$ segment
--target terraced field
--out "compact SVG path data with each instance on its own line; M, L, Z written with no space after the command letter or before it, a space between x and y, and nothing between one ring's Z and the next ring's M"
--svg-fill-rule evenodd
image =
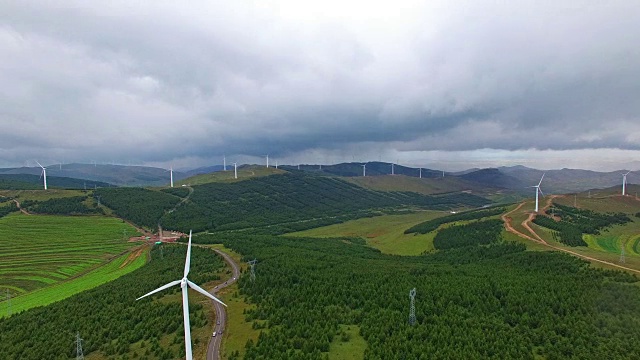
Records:
M116 218L92 216L39 216L14 213L0 219L0 288L4 300L8 289L12 298L12 310L15 312L23 302L26 308L44 304L100 284L142 265L144 261L128 258L128 252L139 244L127 242L128 238L138 233L134 228ZM6 309L4 301L0 306ZM29 301L25 299L31 293Z

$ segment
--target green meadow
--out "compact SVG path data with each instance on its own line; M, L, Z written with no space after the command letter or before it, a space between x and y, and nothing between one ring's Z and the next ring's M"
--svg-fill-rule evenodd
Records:
M145 261L145 256L128 259L130 250L140 244L128 242L128 238L137 234L136 229L116 218L95 216L60 216L28 215L13 213L0 219L0 287L2 303L0 303L0 316L7 314L6 292L10 294L12 312L50 303L116 278L143 265Z

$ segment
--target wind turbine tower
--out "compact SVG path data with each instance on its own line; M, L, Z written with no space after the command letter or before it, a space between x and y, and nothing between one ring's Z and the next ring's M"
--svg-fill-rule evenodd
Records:
M173 171L171 166L170 168L170 187L174 188L173 175Z
M625 196L626 194L626 192L627 176L630 172L630 171L624 174L623 175L622 191L622 195Z
M394 163L392 163L391 166L391 175L392 175L396 174L394 172Z
M190 231L184 270L184 275L182 279L173 281L154 290L136 299L138 300L166 289L179 284L182 290L183 308L184 333L185 337L185 348L186 360L193 360L191 341L188 296L188 287L193 289L212 300L217 302L225 306L228 306L214 296L209 293L196 284L187 279L190 268L191 240L192 236L192 232Z
M416 287L409 291L411 292L409 293L410 299L410 306L409 323L410 325L414 325L416 321L415 309L415 305Z
M366 164L364 164L362 165L363 169L363 175L361 176L365 177L366 175Z
M419 177L421 180L422 176L422 168L419 168Z
M223 155L223 171L226 171L226 157L227 156Z
M42 168L41 177L43 177L44 190L47 190L47 185L46 172L46 168L42 166L39 162L36 161L37 164Z
M539 194L541 194L542 193L544 197L544 195L541 190L540 186L543 179L545 175L545 173L543 173L543 174L538 185L534 186L532 186L530 187L536 188L535 205L535 212L537 213L539 209Z
M269 165L269 156L268 154L264 155L266 156L266 166L268 169Z
M237 162L235 162L234 165L234 178L237 179Z

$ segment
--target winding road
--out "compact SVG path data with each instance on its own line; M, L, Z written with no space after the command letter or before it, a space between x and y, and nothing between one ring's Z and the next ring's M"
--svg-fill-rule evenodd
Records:
M552 249L560 251L582 258L586 260L598 262L604 264L628 271L640 274L640 271L635 269L585 255L563 248L549 244L538 235L530 226L530 224L537 214L533 213L530 213L528 218L521 224L534 238L517 230L512 226L511 221L512 219L509 215L521 209L525 203L524 201L513 210L501 216L504 223L506 230L523 238L539 243ZM553 196L547 200L545 207L540 211L544 212L551 206L553 199L560 196Z
M225 307L217 302L212 301L216 314L216 324L214 324L214 332L216 332L216 337L211 337L208 345L206 359L209 360L215 360L220 359L220 349L222 341L222 333L226 324L226 314ZM234 262L232 258L228 254L216 249L215 252L222 256L232 269L233 274L232 278L217 286L213 289L209 291L212 295L216 295L217 292L226 287L234 283L239 277L240 273L240 269L238 264Z

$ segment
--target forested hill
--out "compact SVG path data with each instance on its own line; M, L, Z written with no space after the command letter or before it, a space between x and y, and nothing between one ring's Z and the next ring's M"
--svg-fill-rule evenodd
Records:
M194 186L192 195L184 188L166 189L162 192L146 190L136 191L135 195L136 201L132 201L133 194L122 189L98 189L104 204L114 209L120 216L142 225L152 227L159 222L167 229L186 231L190 229L197 231L219 231L261 228L263 233L278 234L374 215L383 212L399 210L435 209L444 210L463 207L477 207L489 204L489 200L474 195L463 193L429 196L406 192L382 192L365 189L340 179L299 174L283 174L262 177L236 183L212 183ZM188 200L178 205L179 199L187 196ZM141 219L141 213L145 213L145 219Z
M41 189L43 185L43 180L39 175L25 174L0 174L0 189L12 189L16 190L35 189ZM104 182L66 177L47 176L47 184L49 188L70 189L92 189L96 187L109 187L113 185Z

